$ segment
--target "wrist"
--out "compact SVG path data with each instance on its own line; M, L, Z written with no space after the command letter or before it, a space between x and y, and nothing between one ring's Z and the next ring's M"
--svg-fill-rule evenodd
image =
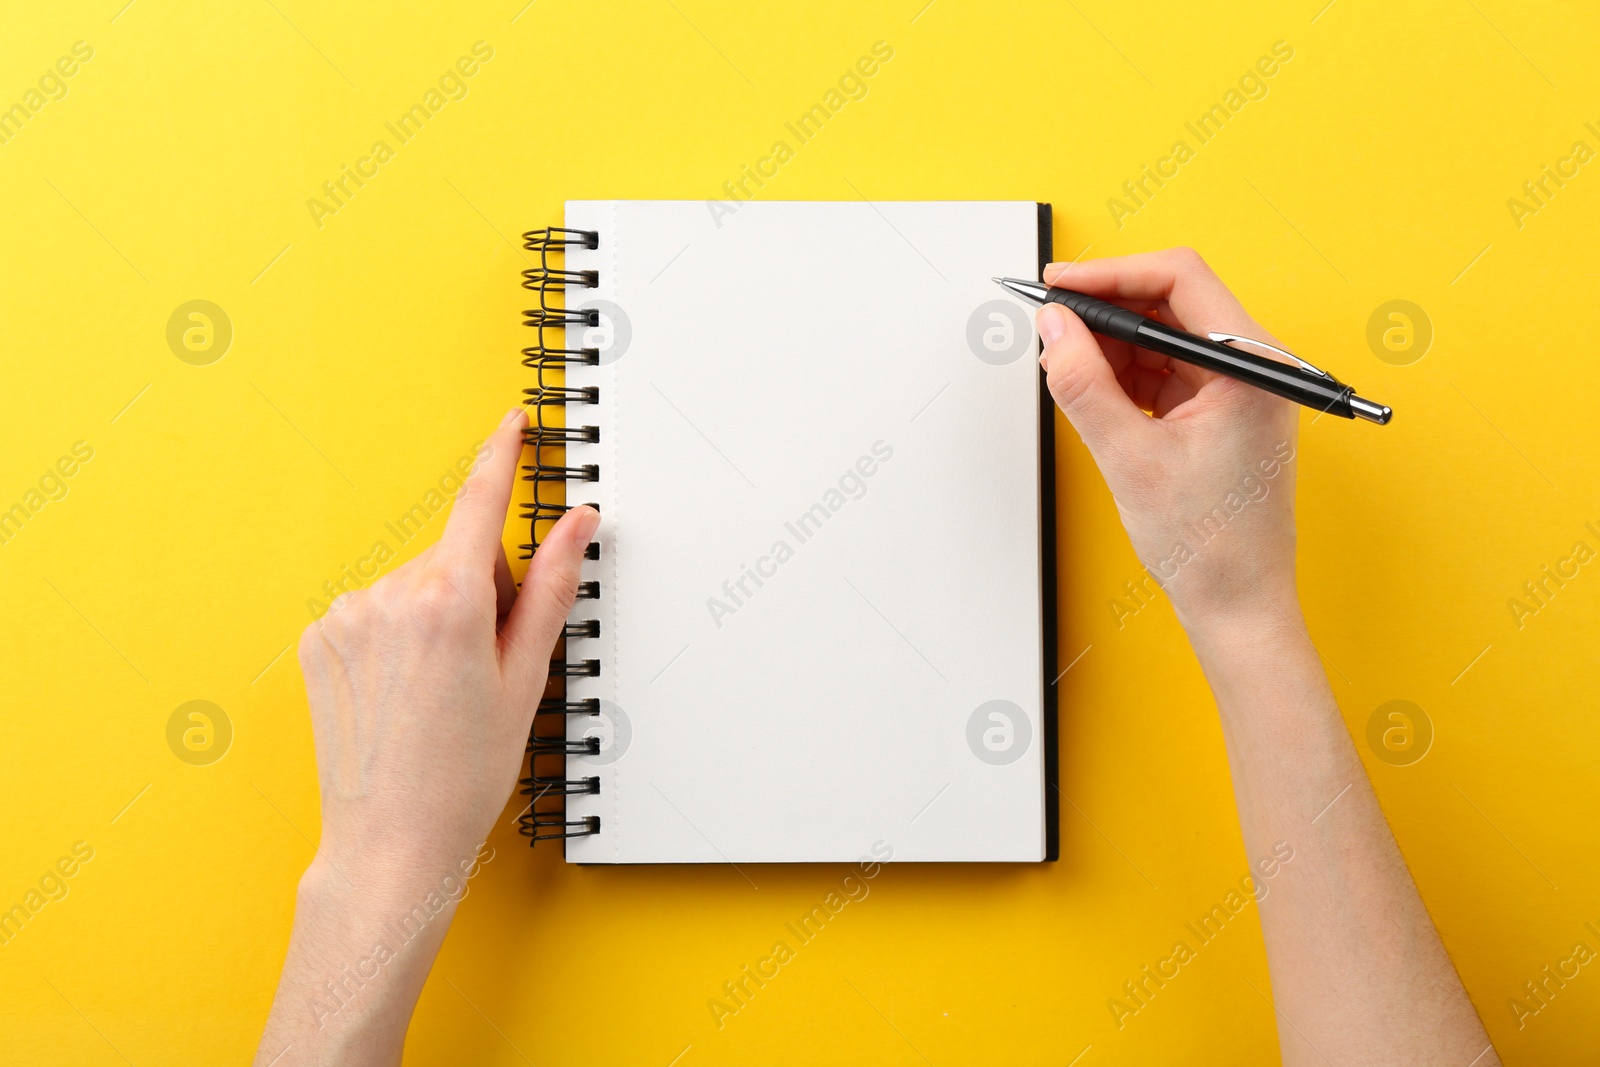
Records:
M361 870L318 853L298 884L294 930L278 997L286 1017L282 1022L303 1033L294 1043L302 1046L301 1063L396 1063L409 1019L465 889L463 883L444 886L395 870L378 873L372 864Z
M340 870L320 856L311 862L297 887L295 940L323 962L324 977L342 986L341 977L353 974L362 982L370 982L380 969L389 979L383 985L395 985L394 978L418 971L425 975L455 913L457 900L438 893L430 904L428 887L411 880L378 881Z
M411 854L395 855L376 850L358 852L321 847L299 880L298 899L302 905L347 922L369 924L396 922L424 907L430 916L448 920L469 889L469 884L495 856L495 850L486 843L452 858L426 857Z
M476 877L482 865L493 860L495 851L488 843L469 836L470 830L439 826L429 828L412 822L341 818L326 820L316 853L304 874L314 885L333 887L355 885L376 904L386 899L392 906L443 886L444 893L460 895L454 884Z
M1177 613L1200 663L1215 685L1233 674L1251 674L1265 670L1269 676L1278 673L1274 665L1286 665L1308 659L1320 669L1320 658L1311 642L1297 596L1292 590L1262 591L1262 595L1196 610L1178 607Z
M1231 722L1248 721L1259 724L1271 720L1300 723L1295 729L1302 729L1309 723L1304 714L1314 712L1316 721L1337 722L1341 732L1345 729L1329 689L1323 661L1309 634L1296 597L1281 595L1240 610L1214 612L1183 620L1193 648L1215 696L1225 729Z
M1303 616L1293 578L1269 583L1251 582L1248 587L1234 590L1230 596L1186 596L1179 590L1168 591L1175 613L1194 644L1204 641L1231 644L1305 631Z

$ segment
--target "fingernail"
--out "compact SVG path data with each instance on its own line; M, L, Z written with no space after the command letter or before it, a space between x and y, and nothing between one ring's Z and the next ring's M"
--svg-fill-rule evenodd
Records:
M507 426L525 419L525 409L519 405L508 412L502 420L501 427Z
M1065 269L1072 264L1069 262L1053 262L1047 264L1044 269L1045 273L1057 272Z
M584 506L576 509L577 515L574 521L573 540L581 546L585 546L592 541L601 519L599 512L591 507Z
M1061 336L1065 328L1064 316L1061 308L1052 302L1042 305L1036 316L1036 324L1044 343L1047 347Z

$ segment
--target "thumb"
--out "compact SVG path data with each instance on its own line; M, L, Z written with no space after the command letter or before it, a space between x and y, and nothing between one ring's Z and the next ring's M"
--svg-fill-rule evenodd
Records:
M1113 455L1136 449L1138 439L1151 431L1150 421L1125 392L1091 332L1076 315L1054 302L1044 304L1037 314L1037 325L1046 350L1041 358L1051 395L1100 464Z
M520 591L501 631L502 657L508 676L522 681L530 688L542 691L550 655L575 600L582 558L600 522L600 513L594 509L583 505L572 510L556 523L534 554Z

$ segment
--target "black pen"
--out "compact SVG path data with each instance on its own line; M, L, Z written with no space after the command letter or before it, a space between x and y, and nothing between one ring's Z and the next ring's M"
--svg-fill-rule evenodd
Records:
M1091 331L1230 377L1305 406L1348 419L1360 418L1384 426L1392 417L1392 408L1356 396L1351 388L1293 354L1263 342L1231 334L1213 332L1202 338L1156 321L1141 314L1079 292L1047 286L1039 282L1008 278L993 278L1005 290L1035 305L1054 301L1075 312ZM1229 346L1246 343L1275 353L1293 361L1286 363Z

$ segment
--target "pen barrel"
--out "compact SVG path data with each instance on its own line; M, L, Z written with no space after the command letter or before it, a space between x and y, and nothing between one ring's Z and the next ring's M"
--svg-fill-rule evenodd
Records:
M1298 366L1200 337L1150 319L1139 313L1080 292L1051 287L1044 299L1068 307L1095 333L1129 343L1229 377L1310 408L1349 419L1356 417L1350 402L1354 390L1336 380Z
M1059 303L1073 311L1091 331L1116 339L1136 344L1140 325L1148 321L1143 315L1089 295L1066 289L1050 288L1046 297L1046 301Z
M1246 383L1262 390L1314 409L1349 419L1356 417L1349 402L1354 390L1335 379L1303 368L1196 336L1138 315L1140 321L1131 343Z

